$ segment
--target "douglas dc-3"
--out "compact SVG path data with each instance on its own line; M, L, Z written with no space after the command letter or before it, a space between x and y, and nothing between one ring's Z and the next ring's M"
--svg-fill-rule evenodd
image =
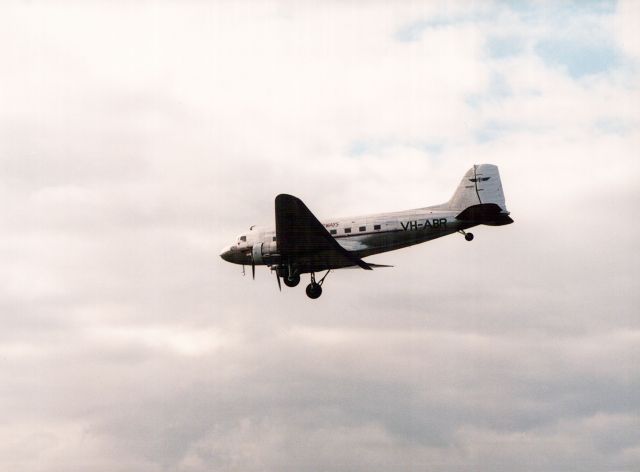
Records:
M467 241L473 240L473 234L464 230L479 225L499 226L513 223L507 210L498 169L494 164L473 165L466 173L451 199L447 203L411 210L347 218L338 218L319 221L299 198L285 194L278 195L275 200L275 228L252 226L248 232L239 236L234 244L224 248L220 255L224 260L232 263L251 266L254 279L256 265L266 265L276 273L278 285L281 290L281 277L288 288L299 285L301 274L310 273L310 282L306 289L307 296L316 300L322 293L322 284L332 269L349 268L361 268L368 271L378 267L391 267L366 262L361 258L421 243L457 232L463 234ZM316 272L327 271L322 278L316 281Z

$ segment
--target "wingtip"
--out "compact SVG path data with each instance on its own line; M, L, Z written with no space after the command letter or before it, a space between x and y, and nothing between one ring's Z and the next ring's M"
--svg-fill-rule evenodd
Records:
M361 259L360 259L358 263L359 266L365 270L373 270L373 269L368 263Z
M298 198L294 196L289 194L283 193L282 194L278 194L276 197L276 200L281 199L296 199Z

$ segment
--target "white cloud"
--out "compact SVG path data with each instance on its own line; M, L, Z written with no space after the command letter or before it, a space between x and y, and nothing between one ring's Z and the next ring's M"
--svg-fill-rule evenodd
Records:
M523 11L503 5L453 2L343 4L159 2L13 2L0 6L0 166L0 256L0 361L6 412L0 463L24 470L294 470L483 469L544 470L633 470L638 461L637 291L639 259L635 248L640 226L636 223L640 106L635 59L634 3L621 3L611 11L586 6L573 12L536 2ZM498 163L515 224L504 228L480 228L472 245L453 237L374 258L397 267L366 274L350 270L329 275L322 299L310 304L301 289L278 292L274 277L260 269L255 282L218 258L218 249L251 224L272 222L273 196L284 191L299 195L320 216L402 209L445 201L471 163ZM589 35L616 43L626 56L609 68L578 77L540 57L535 45L562 37L578 45ZM518 42L508 55L492 54L492 37Z
M614 33L621 48L636 61L640 58L640 33L637 28L637 24L640 17L640 7L637 2L630 0L619 0L617 3L616 13L614 21Z

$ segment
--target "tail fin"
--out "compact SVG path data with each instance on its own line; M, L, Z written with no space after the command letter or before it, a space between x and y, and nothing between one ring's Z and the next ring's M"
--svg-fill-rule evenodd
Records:
M446 205L448 209L460 211L456 218L466 220L474 220L487 224L501 225L513 222L508 216L505 200L499 173L497 166L490 164L475 165L467 171L461 182L452 197Z

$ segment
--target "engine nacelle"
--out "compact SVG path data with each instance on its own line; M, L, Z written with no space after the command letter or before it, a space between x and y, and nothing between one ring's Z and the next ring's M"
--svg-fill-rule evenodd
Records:
M253 260L255 264L273 265L278 263L279 256L277 253L277 246L276 242L269 242L265 243L261 242L257 242L253 244L252 252Z

